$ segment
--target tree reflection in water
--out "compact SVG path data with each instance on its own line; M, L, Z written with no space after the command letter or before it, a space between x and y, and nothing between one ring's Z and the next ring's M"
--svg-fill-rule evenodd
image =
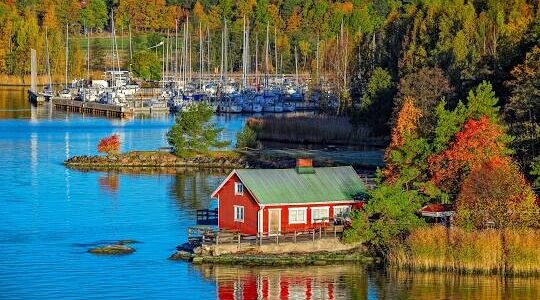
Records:
M115 172L108 172L105 174L101 175L98 179L98 183L100 188L104 191L113 193L117 193L119 188L119 177L117 173Z
M229 170L215 169L197 169L183 168L181 169L177 169L169 189L171 197L175 199L180 210L193 212L199 209L204 209L209 208L212 202L210 195L219 185L226 176Z

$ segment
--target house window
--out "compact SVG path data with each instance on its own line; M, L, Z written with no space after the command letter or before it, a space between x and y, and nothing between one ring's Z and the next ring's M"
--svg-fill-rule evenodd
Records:
M243 184L239 182L235 182L235 195L243 195Z
M234 206L234 221L239 222L244 222L244 206Z
M327 222L329 218L329 207L313 207L312 209L311 207L312 217L311 215L312 221L312 223Z
M306 222L306 214L307 208L289 208L288 213L289 211L289 224L305 224Z
M351 207L349 206L335 206L334 209L334 218L345 218L349 217L349 214L351 210Z

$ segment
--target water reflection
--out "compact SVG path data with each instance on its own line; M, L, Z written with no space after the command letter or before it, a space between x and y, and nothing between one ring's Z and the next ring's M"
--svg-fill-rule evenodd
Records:
M114 193L118 192L119 186L119 179L118 174L117 174L110 172L106 172L108 173L102 175L98 178L98 182L99 186L102 190L107 192Z
M469 299L473 300L488 299L540 299L540 278L504 278L497 276L463 275L448 273L434 273L408 272L393 270L386 272L373 272L370 277L372 278L377 291L378 299Z
M285 268L255 268L214 265L196 266L204 276L216 282L218 299L337 299L362 299L367 295L368 277L364 269L356 265L322 266L295 267Z
M169 192L172 198L175 199L179 209L186 211L194 211L198 209L204 209L208 208L212 205L212 201L210 195L217 187L227 174L227 170L215 169L177 169L173 179L169 188Z
M403 299L473 299L540 299L540 278L503 278L496 276L485 276L432 273L415 273L393 270L389 271L371 266L349 264L347 265L295 267L241 267L217 265L194 266L207 279L213 281L216 285L218 299Z

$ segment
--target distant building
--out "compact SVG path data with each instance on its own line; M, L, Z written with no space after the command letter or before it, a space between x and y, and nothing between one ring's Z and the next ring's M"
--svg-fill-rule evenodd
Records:
M353 168L349 166L339 167L327 167L313 168L311 159L298 159L296 168L288 169L240 169L232 171L216 190L212 193L212 197L218 199L218 225L220 229L227 229L249 235L261 234L266 235L273 235L297 231L306 231L312 228L320 222L329 222L336 217L347 217L351 210L363 206L363 197L365 193L365 186Z

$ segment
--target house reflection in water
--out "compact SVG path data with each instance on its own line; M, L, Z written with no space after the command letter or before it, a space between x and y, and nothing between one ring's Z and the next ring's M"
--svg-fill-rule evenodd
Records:
M354 273L358 266L318 266L287 268L248 268L221 266L201 266L201 271L216 281L217 291L217 298L222 300L255 299L350 299L360 291L352 291L347 279ZM366 295L367 289L367 278L365 284L361 284L363 290L360 294ZM355 282L364 277L360 274L356 274Z

